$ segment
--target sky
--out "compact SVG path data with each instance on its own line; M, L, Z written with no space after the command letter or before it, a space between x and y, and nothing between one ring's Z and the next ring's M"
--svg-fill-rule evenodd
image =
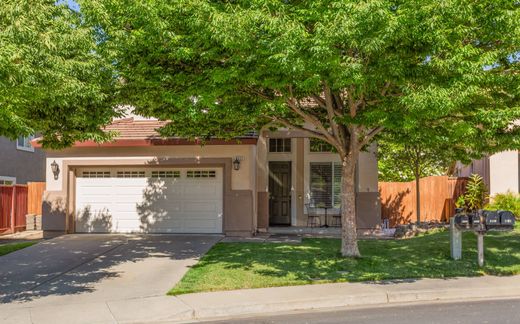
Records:
M79 5L74 1L76 0L57 0L56 3L59 4L66 3L71 9L75 11L79 11Z

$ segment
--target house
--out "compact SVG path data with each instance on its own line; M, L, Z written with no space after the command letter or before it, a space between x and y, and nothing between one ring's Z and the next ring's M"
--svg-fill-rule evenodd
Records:
M482 159L473 161L468 165L464 166L459 163L457 170L457 176L467 177L473 174L479 174L484 180L491 196L493 196L498 193L504 193L509 191L515 193L520 193L520 151L516 150L510 150L483 157Z
M32 136L21 136L16 140L11 140L5 137L0 137L0 185L25 184L28 182L38 182L45 181L45 155L44 151L38 148L34 148L31 144Z
M307 221L305 204L311 201L329 207L328 214L339 211L339 195L340 163L338 155L330 151L328 145L311 140L297 133L283 130L262 132L228 141L212 139L202 144L179 138L161 138L155 130L164 125L162 121L132 117L115 121L105 129L119 133L113 142L101 144L90 142L77 143L71 148L47 151L47 190L44 195L43 227L46 233L63 232L217 233L229 235L251 235L259 231L265 231L272 226L305 226ZM357 177L359 229L373 229L380 224L380 209L377 184L377 160L374 147L361 154Z

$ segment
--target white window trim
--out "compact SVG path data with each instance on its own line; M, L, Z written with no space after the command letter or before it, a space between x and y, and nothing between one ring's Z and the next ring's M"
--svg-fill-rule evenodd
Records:
M16 147L17 149L22 151L33 152L36 150L34 148L30 143L33 138L34 140L34 136L24 136L22 137L27 138L30 140L28 141L31 146L29 147L23 146L19 146L18 141L18 137L16 140Z
M16 183L16 177L2 176L0 176L0 181L11 181L14 186Z

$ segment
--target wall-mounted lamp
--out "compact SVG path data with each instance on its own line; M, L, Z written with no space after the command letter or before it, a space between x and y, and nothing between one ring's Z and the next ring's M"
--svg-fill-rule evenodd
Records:
M60 170L59 166L55 160L51 164L51 169L54 176L54 180L58 180L59 175L60 171Z
M242 162L243 158L244 157L238 156L237 155L233 161L233 169L238 171L240 168L241 160Z

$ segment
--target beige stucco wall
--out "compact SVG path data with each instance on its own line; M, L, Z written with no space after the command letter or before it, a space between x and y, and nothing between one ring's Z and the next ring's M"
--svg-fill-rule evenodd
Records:
M490 156L489 161L490 179L491 179L489 188L491 197L492 196L498 193L504 193L508 191L518 193L520 188L519 187L520 176L519 171L520 171L519 158L519 152L515 150L513 151L504 151Z
M115 159L125 160L124 159L146 158L150 160L150 164L154 164L157 158L193 158L197 159L210 158L234 158L238 156L242 157L240 170L232 172L232 190L254 190L256 181L256 173L255 169L256 151L255 145L208 145L202 147L198 145L180 145L176 146L127 147L93 147L75 148L57 151L47 151L46 168L47 191L62 191L62 178L55 180L50 166L53 161L56 161L62 171L64 161L85 160L104 160L111 161Z
M504 193L508 191L519 193L520 187L520 156L518 151L513 150L498 153L473 161L468 165L462 165L460 162L456 165L458 170L457 175L463 177L468 177L472 174L478 174L483 177L490 194L492 196L498 193Z
M243 145L208 145L203 147L196 145L159 146L145 147L85 147L74 148L58 151L49 151L46 163L47 190L44 195L44 231L74 231L73 219L75 191L74 192L75 169L82 166L98 167L103 166L120 166L123 170L133 166L140 168L153 165L174 167L179 166L213 165L224 167L224 233L231 235L251 235L256 227L256 177L256 145L252 144ZM50 165L54 160L60 167L59 179L55 180ZM232 162L238 156L241 160L240 170L233 170Z
M258 141L257 150L256 186L258 198L258 210L263 213L258 214L260 227L268 225L268 181L268 165L270 161L292 161L291 214L291 224L295 226L305 226L307 220L305 215L304 204L310 200L310 162L340 162L340 156L335 153L311 153L309 146L311 141L307 138L297 137L291 139L292 152L284 153L274 153L268 152L268 138L279 138L295 136L296 134L279 130L274 132L270 131L264 131ZM360 223L369 228L380 222L380 214L378 198L377 145L373 144L366 152L362 152L358 160L357 177L357 187L360 212L367 221Z

